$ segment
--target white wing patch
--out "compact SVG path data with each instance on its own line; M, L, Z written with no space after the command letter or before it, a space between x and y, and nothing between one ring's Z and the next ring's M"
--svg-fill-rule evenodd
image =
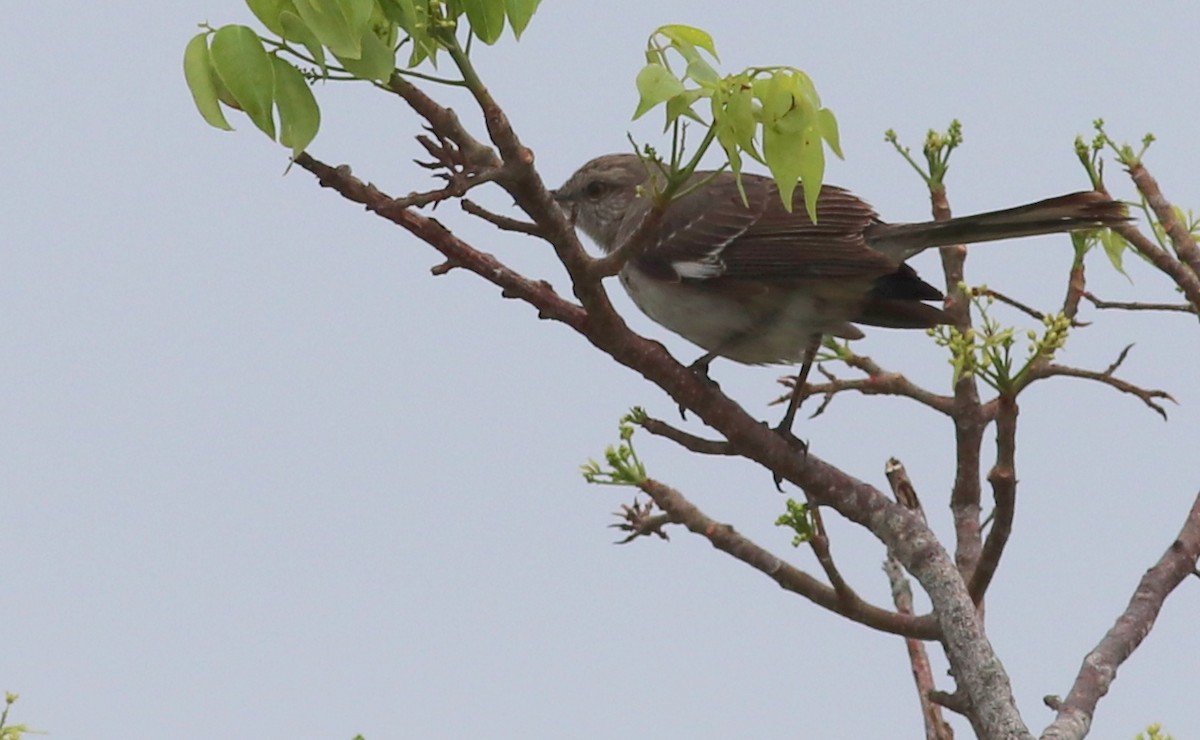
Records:
M671 266L681 279L708 279L720 276L724 271L726 265L717 257L713 256L704 260L698 261L682 261L672 262Z

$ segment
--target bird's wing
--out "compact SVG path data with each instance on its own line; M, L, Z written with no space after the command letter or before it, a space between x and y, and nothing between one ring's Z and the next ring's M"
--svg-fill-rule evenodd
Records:
M797 187L792 211L785 210L774 181L760 176L742 175L749 205L742 198L733 175L723 172L702 188L672 203L663 215L657 242L648 246L637 259L639 268L664 279L707 279L719 277L755 280L791 280L813 278L875 278L896 271L898 262L869 247L863 235L868 226L880 222L870 206L846 190L825 185L818 200L818 220L815 224L807 217L802 190Z

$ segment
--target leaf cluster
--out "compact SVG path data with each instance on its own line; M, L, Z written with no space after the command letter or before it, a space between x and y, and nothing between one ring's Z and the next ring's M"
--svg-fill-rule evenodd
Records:
M952 324L941 325L929 331L936 343L950 351L950 361L954 371L953 379L955 383L967 376L976 377L1003 395L1012 395L1024 381L1024 376L1035 362L1052 360L1055 355L1066 343L1071 325L1071 319L1062 313L1047 314L1042 317L1042 330L1029 329L1025 335L1029 343L1024 359L1018 368L1014 353L1017 330L1013 327L1004 326L990 314L989 309L995 301L983 286L973 289L964 288L979 315L978 325L962 330Z
M632 439L636 426L641 424L646 418L646 413L641 407L635 407L629 414L622 418L619 429L620 444L608 446L605 451L606 468L592 458L580 468L585 480L589 483L611 485L639 486L647 480L647 473L644 464L640 461L632 444Z
M687 118L706 127L709 133L691 161L691 170L714 139L724 149L731 171L740 175L746 156L767 166L777 183L785 207L791 210L795 188L801 182L809 184L804 190L806 209L811 219L816 221L816 203L825 169L825 147L842 157L836 119L832 111L823 106L812 79L801 70L787 66L753 67L736 74L721 76L708 60L719 61L711 35L699 29L683 25L666 25L656 30L649 38L645 54L647 63L636 76L639 100L634 116L635 120L660 105L664 106L666 128L679 127ZM708 119L698 109L706 99ZM680 161L677 151L672 161Z
M214 29L208 27L189 41L184 54L184 75L200 114L211 126L232 131L223 108L243 111L263 133L299 154L314 140L320 125L320 110L309 84L315 80L350 79L386 83L397 70L396 57L402 47L411 47L404 69L409 71L428 61L435 67L439 50L458 50L459 22L464 19L472 36L488 44L496 43L507 24L518 38L530 21L541 0L245 0L251 11L272 36L262 36L246 25L228 25Z

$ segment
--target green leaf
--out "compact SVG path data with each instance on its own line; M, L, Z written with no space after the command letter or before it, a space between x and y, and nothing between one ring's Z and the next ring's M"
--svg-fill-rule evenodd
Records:
M411 40L412 51L406 66L411 69L415 67L428 58L436 68L436 55L440 46L430 33L429 24L428 3L424 1L420 2L413 0L380 0L384 11L388 18L399 25Z
M502 0L459 0L470 24L472 32L483 42L490 45L495 43L499 38L504 30L505 18L505 6Z
M1131 280L1123 265L1123 255L1129 244L1123 237L1110 229L1105 229L1100 232L1099 239L1105 253L1115 270L1127 278Z
M822 138L837 157L844 159L842 151L840 147L840 140L838 126L836 119L832 111L827 108L822 108L815 113L817 117L816 124Z
M666 101L666 122L665 127L669 128L673 122L681 116L688 118L702 125L708 125L692 108L693 103L698 99L705 96L706 91L700 90L687 90L671 98Z
M315 137L319 129L320 119L319 107L307 82L299 70L279 57L272 57L275 83L274 94L280 122L279 143L292 149L293 157L302 152Z
M385 82L389 79L395 67L395 52L393 48L385 43L369 29L364 32L360 45L362 58L354 59L338 57L342 65L350 72L361 79Z
M512 28L515 37L519 39L539 6L541 0L504 0L509 23Z
M721 80L720 76L710 64L701 58L697 58L690 61L687 66L685 76L690 79L701 85L709 87L714 87L719 84Z
M272 63L256 33L248 27L239 25L226 25L215 32L211 46L211 58L217 74L241 109L248 115L254 124L271 138L275 140L275 130L272 112L274 77Z
M714 42L710 34L698 28L680 24L664 25L655 32L665 36L674 43L686 59L690 62L693 58L697 58L692 47L698 47L707 51L712 55L714 59L719 59ZM689 49L690 53L684 52L685 48Z
M324 47L314 34L298 15L290 11L284 11L280 17L281 26L284 30L283 38L295 43L299 43L305 47L321 69L323 74L328 74Z
M680 80L675 77L667 68L658 64L648 64L637 74L636 83L640 98L638 105L633 116L634 121L639 118L654 107L684 92L685 88Z
M299 16L320 42L340 58L358 59L361 55L361 32L354 32L349 21L338 0L294 0Z
M185 78L199 112L209 125L224 130L232 130L232 126L227 121L220 107L216 81L216 75L212 65L208 44L207 33L200 33L190 41L185 49L184 64Z
M253 13L267 29L281 37L285 37L284 30L280 18L281 14L286 11L295 12L295 7L292 0L246 0L247 5Z
M375 0L337 0L337 3L346 19L351 33L360 36L368 27L375 5Z

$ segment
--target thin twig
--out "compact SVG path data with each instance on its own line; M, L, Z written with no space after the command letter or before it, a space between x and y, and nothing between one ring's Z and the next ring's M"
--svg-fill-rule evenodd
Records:
M545 230L533 223L507 217L490 211L477 204L469 199L463 198L460 203L463 210L472 215L482 219L505 231L522 233L533 236L544 237Z
M727 456L734 456L738 454L728 442L716 440L705 439L679 429L661 420L651 417L646 417L639 422L641 427L652 434L669 439L689 450L701 454Z
M1125 302L1101 300L1091 293L1085 291L1082 296L1090 301L1097 309L1115 309L1133 311L1152 311L1197 313L1197 309L1189 304L1154 303L1146 302Z
M878 630L922 640L936 639L938 625L928 616L902 615L870 604L859 599L844 600L834 589L801 570L783 561L736 531L731 526L717 522L706 515L677 491L653 479L648 479L639 486L671 520L683 524L689 530L706 538L714 547L744 562L770 578L783 588L806 598L820 606Z

